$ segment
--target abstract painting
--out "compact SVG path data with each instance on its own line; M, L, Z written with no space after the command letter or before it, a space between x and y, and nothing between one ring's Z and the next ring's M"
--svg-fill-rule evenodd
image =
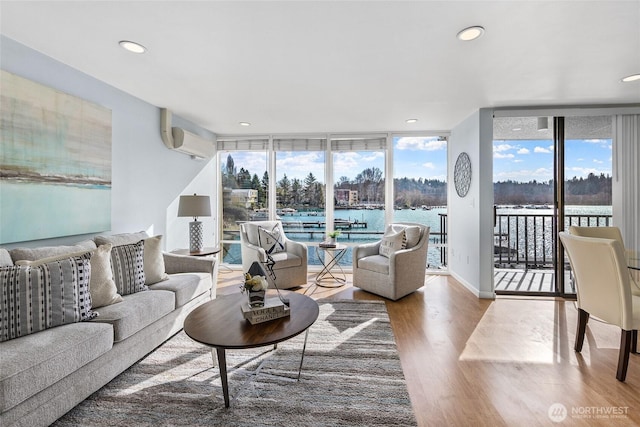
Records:
M111 110L10 73L0 69L0 244L92 233L111 229Z

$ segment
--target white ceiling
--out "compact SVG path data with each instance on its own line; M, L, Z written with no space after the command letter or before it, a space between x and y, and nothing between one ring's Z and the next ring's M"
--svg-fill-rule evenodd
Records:
M157 106L170 108L177 115L219 134L449 130L481 107L640 103L640 82L620 83L621 77L640 72L640 1L475 1L284 1L92 1L0 1L1 31L4 35ZM487 33L474 42L459 42L455 33L469 25L483 25ZM123 39L138 41L149 49L144 55L130 54L117 45ZM240 120L253 123L249 128L239 126ZM405 124L407 118L418 118L417 124Z

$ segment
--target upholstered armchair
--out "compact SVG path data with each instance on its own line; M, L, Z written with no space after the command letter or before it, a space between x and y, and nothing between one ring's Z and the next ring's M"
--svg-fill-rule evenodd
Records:
M596 316L603 321L620 327L622 331L616 378L620 381L625 381L630 352L636 352L637 344L637 331L640 326L640 297L632 295L630 288L630 276L627 270L624 248L618 240L577 236L562 231L559 235L568 256L576 281L578 313L578 322L574 350L579 353L582 349L586 328L590 315Z
M389 225L382 239L377 242L360 245L353 248L353 285L367 291L392 300L397 300L415 291L424 285L429 233L430 229L422 224L412 223L395 223Z
M248 272L253 262L257 261L264 266L265 271L268 271L268 253L274 261L273 268L276 278L276 284L279 289L287 289L307 284L307 248L305 244L288 239L285 234L280 221L253 221L240 224L241 251L243 271ZM273 278L267 273L269 286L274 287Z

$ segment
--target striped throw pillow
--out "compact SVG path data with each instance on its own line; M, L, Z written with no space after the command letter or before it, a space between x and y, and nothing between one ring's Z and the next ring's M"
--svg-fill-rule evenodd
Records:
M79 256L50 262L39 266L14 266L0 267L0 342L20 337L61 325L92 319L98 314L91 311L91 298L89 290L90 270L90 256Z
M145 285L144 262L144 239L134 244L114 246L111 251L111 265L114 279L118 293L123 296L147 290L149 288Z

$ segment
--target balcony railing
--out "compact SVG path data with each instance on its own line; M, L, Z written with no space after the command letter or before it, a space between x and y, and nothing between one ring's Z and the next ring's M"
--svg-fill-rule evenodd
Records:
M497 214L494 229L494 259L495 267L506 268L542 269L547 268L553 268L554 256L554 238L556 234L553 214ZM565 230L570 226L611 226L611 215L579 214L579 215L565 215ZM443 243L447 241L447 214L441 214L441 230L443 230ZM441 254L443 265L446 265L446 251L443 247Z

